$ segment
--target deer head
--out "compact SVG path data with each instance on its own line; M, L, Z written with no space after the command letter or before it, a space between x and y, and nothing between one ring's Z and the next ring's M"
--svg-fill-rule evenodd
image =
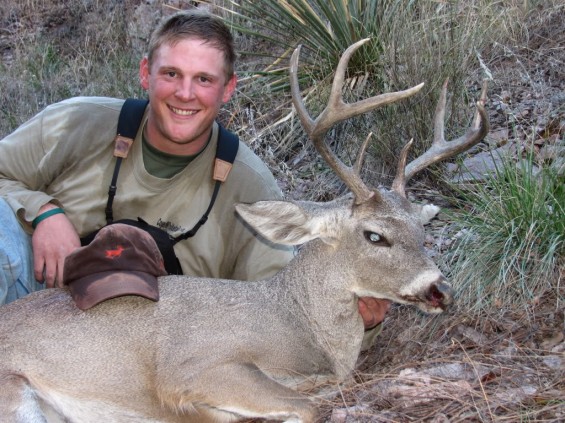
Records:
M415 94L421 90L423 83L403 91L382 94L353 103L343 102L342 93L347 65L352 54L369 39L364 39L350 46L341 57L336 71L327 106L316 119L311 118L300 95L297 74L300 46L295 50L291 59L290 73L292 100L304 129L319 153L353 193L353 199L347 213L358 221L379 217L378 226L383 227L383 231L364 230L365 237L376 246L391 248L389 253L381 251L378 256L371 255L379 261L379 270L391 273L378 287L369 283L356 287L356 295L379 296L398 302L414 304L424 311L433 313L440 312L452 301L451 289L433 262L425 257L423 246L423 223L427 220L420 217L430 210L411 204L406 198L405 187L408 180L416 173L431 165L468 149L480 141L488 131L488 121L484 107L486 96L486 84L484 85L473 123L464 136L448 142L444 137L444 123L447 87L447 80L443 86L435 116L434 138L431 147L421 156L406 164L411 141L401 151L396 175L390 190L370 188L362 180L359 173L368 137L363 145L354 166L345 165L324 141L325 134L335 124L344 120L406 98ZM289 226L279 233L287 234L312 232L302 227L293 231ZM268 237L273 240L272 231L265 227L259 231L272 233ZM287 240L279 239L275 242L294 243ZM359 274L358 280L370 278ZM312 238L305 236L300 241L306 241ZM388 224L381 223L388 219Z

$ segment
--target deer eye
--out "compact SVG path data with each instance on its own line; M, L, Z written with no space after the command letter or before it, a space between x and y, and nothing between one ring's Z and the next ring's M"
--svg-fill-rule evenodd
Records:
M369 231L365 231L364 235L367 240L371 243L379 245L388 245L388 243L384 237L377 233Z

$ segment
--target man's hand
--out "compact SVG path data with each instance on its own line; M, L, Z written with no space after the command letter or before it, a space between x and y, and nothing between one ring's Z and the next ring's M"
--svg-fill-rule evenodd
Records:
M390 308L391 303L389 300L372 298L373 297L359 297L358 304L359 312L363 320L366 329L372 329L383 321L387 312Z
M40 282L45 282L47 288L58 287L63 287L63 267L66 256L81 246L80 239L73 225L70 221L64 214L60 213L49 217L39 222L32 236L32 244L34 260L34 276ZM51 204L46 204L40 209L39 214L56 207Z

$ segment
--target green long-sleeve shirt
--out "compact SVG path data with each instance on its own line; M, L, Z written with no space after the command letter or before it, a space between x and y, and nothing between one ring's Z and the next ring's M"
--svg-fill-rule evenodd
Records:
M124 100L98 97L77 97L49 106L0 142L0 193L8 202L27 231L32 231L30 223L37 215L40 207L49 202L62 206L81 237L105 225L105 208L108 196L108 188L116 162L113 153L118 117ZM227 181L222 184L218 197L207 222L193 238L179 242L174 248L185 274L219 278L254 280L272 275L292 258L292 249L270 245L254 235L235 214L234 203L250 203L261 200L280 199L282 195L273 176L265 165L247 146L240 142L239 150L232 170ZM206 148L182 170L170 179L164 179L153 176L147 172L143 163L141 128L127 157L123 161L119 175L117 192L113 205L114 220L140 217L151 224L161 227L173 235L189 230L201 218L209 203L214 185L212 174L217 142L218 126L214 125L212 137Z

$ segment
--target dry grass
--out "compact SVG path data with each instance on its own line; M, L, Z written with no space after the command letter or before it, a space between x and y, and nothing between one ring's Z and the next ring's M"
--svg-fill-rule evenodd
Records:
M143 95L138 83L138 62L142 53L128 30L128 20L125 15L126 9L120 8L113 0L86 1L35 1L19 2L7 0L0 8L0 136L7 134L47 105L72 96L87 95L126 97Z
M480 67L476 53L493 40L485 35L490 33L491 27L506 22L499 3L477 0L451 4L427 2L412 8L402 6L402 2L392 1L381 2L383 26L366 30L382 48L380 55L363 57L372 67L363 78L351 77L349 88L344 94L349 100L364 98L383 92L403 89L425 82L424 91L412 98L338 125L328 134L328 141L346 162L351 161L365 136L371 131L374 135L364 173L365 179L369 184L389 183L393 174L400 149L411 138L415 138L414 155L431 141L433 116L439 88L447 77L451 79L448 109L448 138L462 133L473 113L477 90L483 77L475 72ZM250 79L243 90L248 95L240 126L246 137L261 152L265 147L277 160L295 166L299 178L308 181L318 170L309 171L308 164L319 165L302 133L300 126L288 102L288 93L274 93L264 80ZM309 108L314 116L322 109L326 102L332 75L325 58L334 52L323 52L318 55L303 53L299 70L304 69L307 74L303 88L309 99ZM250 112L254 115L252 131L247 132L246 118ZM329 186L331 196L340 191L339 186ZM278 68L286 69L288 59L280 61ZM314 189L307 190L317 195L316 181L312 181ZM316 45L313 41L297 40L306 45ZM313 199L328 198L316 195ZM289 43L284 38L280 44ZM256 87L261 81L265 86ZM474 81L467 80L473 74Z
M522 311L509 311L493 315L484 314L478 318L465 315L463 310L431 319L405 307L398 307L391 312L377 346L360 358L359 370L353 383L342 389L342 393L331 402L323 405L326 417L320 421L345 422L439 422L544 421L557 422L565 419L565 371L563 334L564 310L555 311L551 298L539 304L534 322ZM349 412L350 418L339 417Z

